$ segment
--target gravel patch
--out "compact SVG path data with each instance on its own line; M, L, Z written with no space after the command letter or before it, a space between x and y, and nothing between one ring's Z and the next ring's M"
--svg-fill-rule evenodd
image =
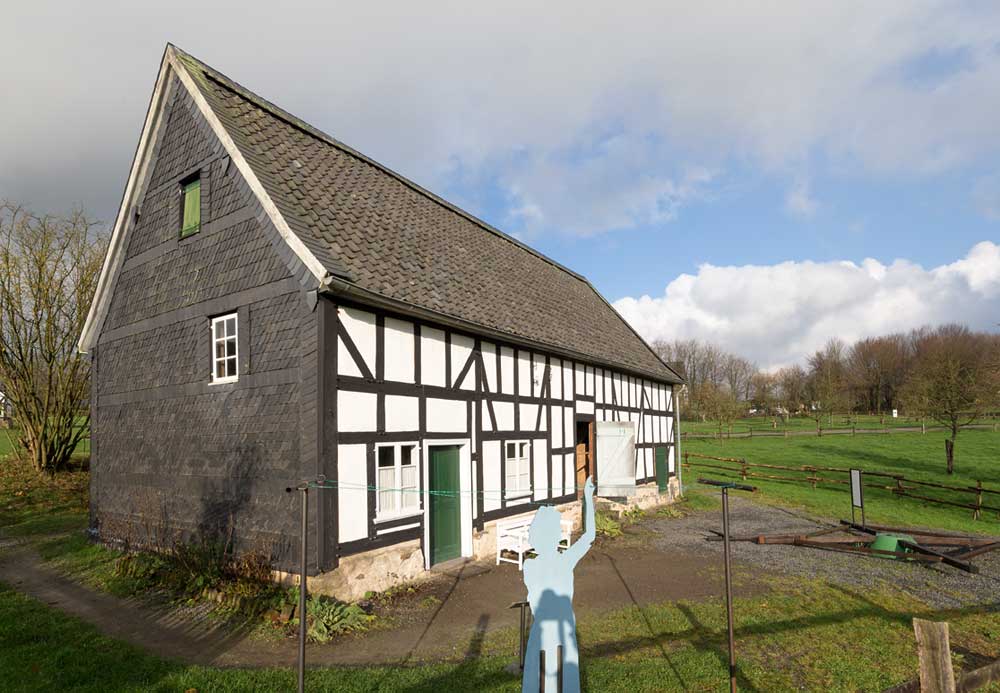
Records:
M919 599L935 609L987 606L1000 610L1000 550L975 557L971 562L979 568L979 574L971 574L943 564L926 564L855 555L792 545L760 545L748 542L733 542L732 553L736 572L753 574L761 569L780 575L819 578L834 584L852 588L883 588L898 589ZM814 519L788 509L757 503L738 497L730 497L730 530L734 535L763 534L807 533L836 525L835 521ZM700 551L722 557L722 542L706 540L721 529L721 512L696 512L684 518L655 520L655 545L662 550Z

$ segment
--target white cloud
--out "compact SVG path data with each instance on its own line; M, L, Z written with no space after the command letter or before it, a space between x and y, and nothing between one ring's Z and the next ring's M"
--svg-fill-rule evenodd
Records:
M174 42L314 124L436 190L450 185L456 169L497 179L510 195L510 209L530 210L525 223L586 233L670 220L689 199L683 190L686 167L703 167L723 175L733 162L792 185L815 161L848 175L931 176L976 162L994 161L1000 146L1000 50L1000 3L833 0L803 3L624 2L401 3L382 0L305 6L264 2L67 3L40 0L4 7L8 36L0 45L0 63L19 66L0 77L7 100L0 114L0 192L46 204L79 200L107 215L118 201L164 41ZM920 69L943 56L939 65L926 76Z
M962 322L981 329L993 329L1000 320L1000 245L986 240L972 247L963 259L928 270L901 258L887 265L869 258L861 262L788 262L767 266L728 266L700 265L697 274L682 274L670 283L661 297L625 297L613 304L646 339L698 338L712 341L771 368L799 361L835 335L849 342L867 336L907 330L926 324Z

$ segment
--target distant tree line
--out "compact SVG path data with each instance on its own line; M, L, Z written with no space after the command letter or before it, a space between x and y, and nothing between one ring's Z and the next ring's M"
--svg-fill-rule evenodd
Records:
M945 446L948 473L953 471L955 440L960 430L1000 406L1000 335L973 331L962 325L951 324L859 340L849 345L836 337L806 359L805 364L786 366L770 373L759 369L755 363L710 343L694 340L655 341L654 348L664 361L674 362L687 380L681 403L684 418L717 422L721 434L736 419L753 414L777 417L802 416L812 418L819 434L835 415L871 414L883 417L896 409L913 418L929 419L946 427L951 434Z

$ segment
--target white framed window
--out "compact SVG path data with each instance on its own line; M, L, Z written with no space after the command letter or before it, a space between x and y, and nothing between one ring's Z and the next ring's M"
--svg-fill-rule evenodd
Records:
M416 443L396 443L376 446L376 521L417 514L420 512L419 478L418 471L419 448Z
M530 443L526 441L508 441L504 446L505 474L505 495L507 499L524 497L531 494L530 461Z
M215 317L211 322L212 352L212 383L224 383L238 380L238 322L236 313Z

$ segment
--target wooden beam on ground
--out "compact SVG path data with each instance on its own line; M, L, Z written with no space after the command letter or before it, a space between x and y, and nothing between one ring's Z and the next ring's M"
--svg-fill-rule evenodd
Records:
M970 573L974 574L979 572L977 567L965 561L953 557L947 554L942 553L916 543L903 540L899 540L899 544L916 552L927 555L940 557L943 563Z
M935 622L914 618L913 623L918 648L920 693L955 693L956 689L950 650L948 622Z
M826 542L819 542L799 541L794 543L796 545L828 550L835 551L896 558L902 558L926 562L941 562L941 558L934 556L915 555L900 551L891 551L875 549L869 547L849 546L843 546Z
M966 693L980 689L994 682L1000 681L1000 660L997 660L990 664L962 675L956 684L956 691L959 693Z
M963 560L999 549L1000 549L1000 542L980 546L964 551L954 553L951 557L961 560Z
M865 533L867 534L876 535L877 531L870 526L864 526L845 520L840 520L840 524Z

